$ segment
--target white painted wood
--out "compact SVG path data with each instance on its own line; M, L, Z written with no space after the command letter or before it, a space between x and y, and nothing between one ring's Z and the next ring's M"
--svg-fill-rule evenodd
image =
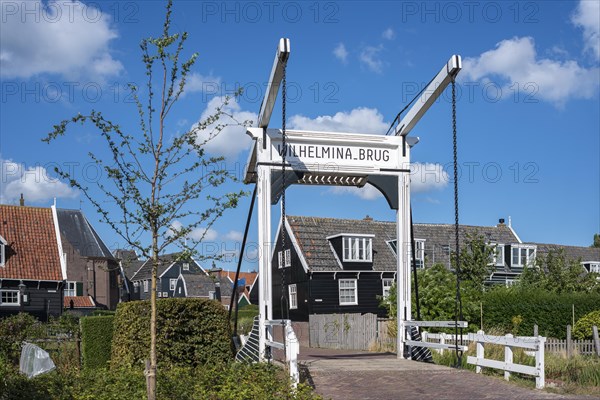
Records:
M536 388L541 389L545 387L545 345L546 337L538 337L539 342L539 346L537 350L535 359L537 371L536 380Z
M476 355L478 359L483 359L484 357L484 346L483 341L478 341L476 344ZM478 364L476 367L476 373L481 373L482 369ZM479 330L477 334L483 336L485 331Z
M283 76L283 69L286 64L290 54L290 40L286 38L281 38L279 42L272 69L266 90L266 93L262 103L258 118L257 125L260 128L264 128L268 127L278 92Z
M512 347L510 346L506 346L504 347L505 353L505 363L510 364L514 363L513 362L513 354ZM506 370L504 372L504 379L508 381L510 378L510 372ZM511 334L507 334L506 336L507 338L511 338L514 336Z
M538 346L538 339L527 337L515 337L497 336L482 334L478 333L483 331L478 331L477 335L472 333L468 334L468 340L472 341L502 345L523 348L536 350Z
M395 135L399 135L404 136L408 135L421 118L438 98L460 71L462 67L462 61L460 55L453 55L444 67L440 71L423 92L419 98L415 100L413 105L398 124L395 130Z
M468 356L467 359L467 363L475 365L479 367L488 367L513 372L536 376L539 370L535 367L527 366L519 364L509 364L505 362L501 361L487 359L483 358Z
M404 323L408 326L427 327L455 327L456 325L455 321L407 321ZM469 323L465 321L458 321L458 327L467 328Z

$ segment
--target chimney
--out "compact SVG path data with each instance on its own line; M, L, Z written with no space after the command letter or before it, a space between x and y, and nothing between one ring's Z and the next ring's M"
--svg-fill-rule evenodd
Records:
M367 221L373 221L373 218L368 215L366 215L366 217L362 220Z
M499 221L498 227L499 226L504 226L505 224L505 220L504 218L500 218Z
M20 195L20 198L19 202L20 206L24 206L25 204L25 202L24 197L22 192Z

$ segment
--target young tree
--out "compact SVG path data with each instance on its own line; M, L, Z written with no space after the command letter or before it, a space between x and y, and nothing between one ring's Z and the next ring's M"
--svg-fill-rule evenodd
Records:
M129 132L94 109L87 115L79 114L56 125L43 141L50 142L65 134L68 127L74 124L90 124L97 129L107 146L107 158L97 152L88 155L106 174L106 179L88 187L84 180L79 180L71 171L57 170L58 175L80 190L91 203L104 221L139 254L152 260L150 337L149 362L146 370L148 399L156 399L156 371L157 367L156 340L156 309L157 269L160 263L160 255L171 245L179 244L187 256L195 250L215 221L228 209L236 207L243 191L229 192L219 186L237 179L233 173L220 166L223 158L205 154L204 145L217 136L226 125L251 123L236 121L220 107L212 115L183 134L168 132L167 118L184 91L187 77L197 58L195 53L188 59L183 59L182 52L188 33L170 33L172 1L168 1L162 35L156 38L143 39L141 43L142 57L147 79L144 91L134 85L129 86L136 105L140 128ZM188 237L193 230L204 234ZM105 199L114 205L107 208ZM223 122L226 117L230 122Z
M594 234L592 247L596 248L600 248L600 234Z
M494 270L492 263L496 248L488 244L483 236L476 233L472 235L467 235L467 240L460 253L461 264L460 273L460 277L461 281L467 281L472 283L479 291L484 291L485 281ZM453 255L452 260L452 265L455 266L455 258Z

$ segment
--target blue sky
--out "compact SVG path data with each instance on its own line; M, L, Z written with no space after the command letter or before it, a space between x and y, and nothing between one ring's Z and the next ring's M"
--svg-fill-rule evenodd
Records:
M439 71L453 53L462 55L465 66L458 79L458 116L461 224L493 225L501 218L509 219L523 241L590 246L594 233L600 232L600 54L599 1L505 2L207 2L175 1L173 30L190 32L186 53L200 53L186 94L174 112L168 127L172 135L185 131L210 111L222 96L244 86L247 92L228 109L240 119L256 119L279 37L290 37L292 50L288 68L288 127L300 129L384 133L399 110ZM124 244L99 219L84 197L53 177L53 166L70 167L93 183L98 171L88 164L87 151L100 149L103 143L93 129L82 129L48 146L40 141L59 120L96 109L129 129L135 129L136 113L125 86L129 82L144 82L139 47L140 39L161 34L164 2L26 2L1 0L2 20L0 35L0 158L2 162L1 203L16 203L23 192L28 205L49 206L56 196L59 207L82 209L112 249ZM418 172L413 175L413 204L415 222L452 223L454 218L452 185L447 179L452 159L450 96L449 89L410 134L422 139L411 153ZM297 186L289 189L287 206L289 214L357 218L368 215L381 220L393 220L394 214L376 190ZM229 211L205 236L221 252L235 252L241 238L249 200L244 198L238 209ZM251 144L242 129L227 129L207 150L226 156L227 168L242 172ZM270 127L282 125L279 101ZM249 254L243 268L255 268L255 254ZM219 265L234 269L233 257ZM254 220L250 240L255 238L256 224ZM227 187L239 191L242 182Z

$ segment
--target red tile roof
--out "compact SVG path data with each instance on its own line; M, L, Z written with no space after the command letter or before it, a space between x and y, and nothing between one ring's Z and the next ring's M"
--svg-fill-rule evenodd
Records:
M6 262L4 267L0 267L0 279L15 279L63 281L59 255L59 251L54 222L51 208L46 208L0 205L0 234L8 243L5 249Z
M96 306L91 296L64 296L64 308L70 308L70 302L73 301L73 308L95 308Z

